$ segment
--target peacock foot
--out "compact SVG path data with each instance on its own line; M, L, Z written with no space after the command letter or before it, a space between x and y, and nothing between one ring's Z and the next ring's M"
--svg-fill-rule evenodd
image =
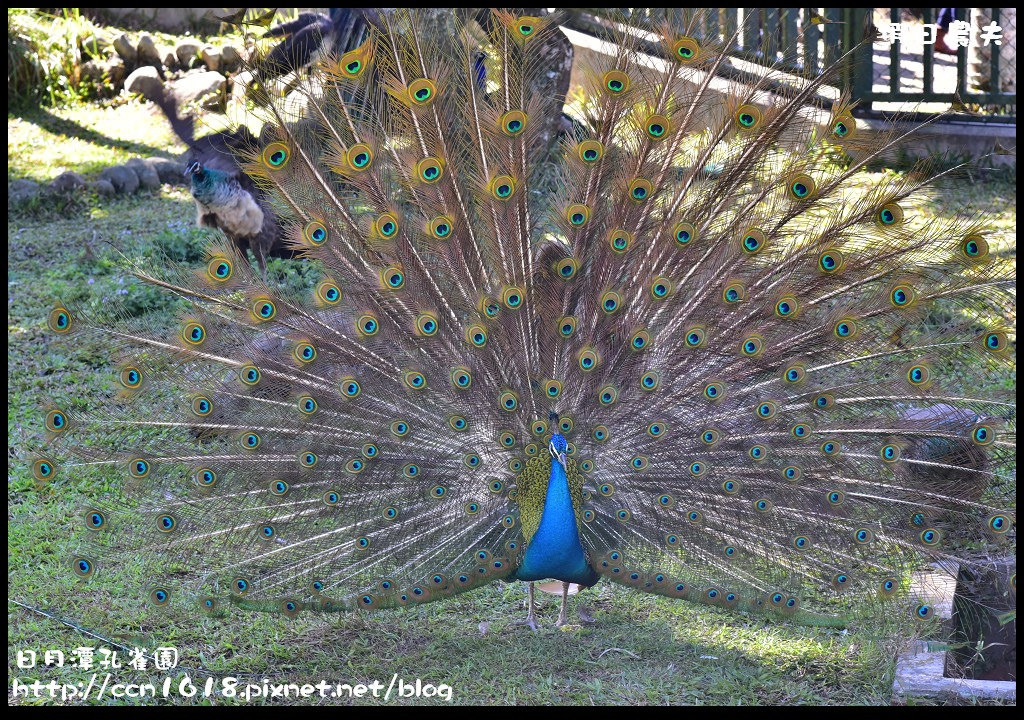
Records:
M596 623L596 619L593 615L591 610L584 607L579 607L578 612L580 622L584 624L591 625Z
M519 625L524 625L530 628L534 632L539 632L540 628L536 620L535 615L531 612L525 619L513 621L511 624L514 626Z

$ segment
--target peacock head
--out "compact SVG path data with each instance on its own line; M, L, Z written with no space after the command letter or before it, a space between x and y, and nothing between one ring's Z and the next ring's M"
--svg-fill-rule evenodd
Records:
M185 176L191 178L191 191L194 197L200 201L209 200L217 191L218 187L222 187L229 179L228 174L213 168L204 167L200 161L195 160L185 169Z
M565 471L567 462L566 453L568 448L568 444L564 436L558 433L554 433L549 443L549 451L553 459L557 460Z
M205 171L200 161L196 160L187 166L183 174L186 177L192 178L193 180L198 177L202 177L204 175Z

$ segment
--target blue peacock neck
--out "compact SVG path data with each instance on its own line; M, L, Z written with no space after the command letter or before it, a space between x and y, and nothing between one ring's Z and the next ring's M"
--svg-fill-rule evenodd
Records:
M597 574L588 564L579 536L577 519L575 513L565 468L558 457L552 457L543 510L538 528L532 537L527 539L526 551L522 562L515 575L518 579L530 581L550 578L591 586L597 579Z

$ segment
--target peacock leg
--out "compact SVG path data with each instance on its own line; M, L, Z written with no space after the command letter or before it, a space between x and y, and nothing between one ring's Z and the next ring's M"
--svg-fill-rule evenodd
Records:
M596 622L592 609L585 606L581 603L578 603L577 611L581 623L589 625L597 623ZM582 595L583 588L581 586L580 590Z
M535 632L539 631L539 626L536 620L534 605L534 582L528 582L528 612L527 617L523 620L514 621L512 625L525 625Z
M596 619L591 610L581 605L578 608L578 613L580 620L583 624L596 624Z
M562 627L568 623L567 616L567 600L570 583L566 582L562 582L562 595L560 613L558 620L556 623L556 627Z

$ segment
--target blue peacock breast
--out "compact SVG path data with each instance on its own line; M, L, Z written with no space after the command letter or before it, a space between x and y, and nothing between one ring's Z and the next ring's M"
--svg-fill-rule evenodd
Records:
M548 452L531 459L518 479L520 490L520 507L526 550L515 576L521 580L540 580L549 578L591 586L599 577L588 563L579 534L579 524L575 509L580 503L579 497L574 503L567 470L576 473L575 464L567 460L565 454L566 444L563 436L555 434Z

